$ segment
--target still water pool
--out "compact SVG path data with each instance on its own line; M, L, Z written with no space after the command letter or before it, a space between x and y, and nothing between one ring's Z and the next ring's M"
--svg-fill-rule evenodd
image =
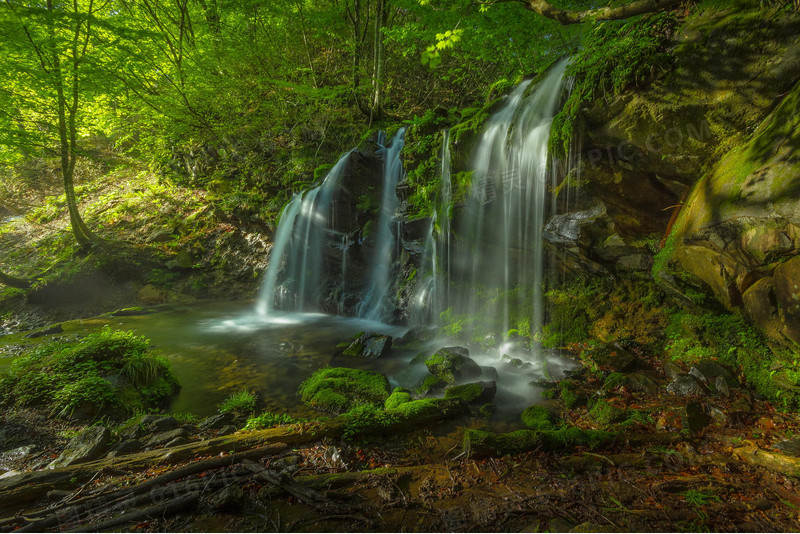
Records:
M59 336L84 335L107 325L113 329L131 330L150 339L153 347L170 361L182 387L168 409L173 413L189 412L203 417L216 413L218 404L230 394L246 389L257 393L268 411L289 412L304 418L319 414L303 405L296 393L299 386L314 370L327 366L352 367L382 372L388 376L392 386L414 387L426 373L425 365L409 363L420 350L393 349L387 357L375 360L336 355L336 345L351 340L357 332L372 331L397 337L406 333L406 328L360 319L317 314L272 313L267 317L255 313L253 302L206 301L187 305L172 305L159 308L158 313L121 317L104 316L62 323L64 333ZM563 370L575 365L571 362L553 355L527 359L522 367L508 364L514 352L507 348L489 353L472 352L472 357L487 370L481 380L494 379L498 382L498 405L516 411L541 400L538 389L531 382L546 376L560 376ZM431 352L453 343L443 339L431 341L424 350ZM0 368L7 366L13 357L0 355ZM18 336L5 336L4 342L21 341Z

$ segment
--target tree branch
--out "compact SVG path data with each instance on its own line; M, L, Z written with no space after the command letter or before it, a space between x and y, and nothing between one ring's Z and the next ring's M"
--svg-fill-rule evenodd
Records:
M626 5L614 7L607 7L578 11L559 8L544 0L498 0L502 1L514 1L523 3L527 9L535 12L543 16L557 21L563 25L577 24L587 22L607 21L624 19L643 14L667 10L681 4L684 0L638 0Z

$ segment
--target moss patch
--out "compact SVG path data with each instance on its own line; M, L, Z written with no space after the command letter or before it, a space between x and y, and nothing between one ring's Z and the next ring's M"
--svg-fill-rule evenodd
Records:
M382 405L389 395L389 381L384 375L375 372L346 368L325 368L317 371L309 378L300 385L299 392L303 402L314 408L335 413L342 413L362 404Z
M132 333L107 328L76 341L46 343L30 351L13 362L10 369L0 380L0 396L6 405L44 407L56 416L72 416L91 419L102 416L120 417L127 413L152 410L161 406L179 389L177 380L172 373L168 361L149 350L149 341Z
M495 433L479 430L469 429L465 431L463 446L465 451L482 456L487 454L496 455L517 454L535 449L552 451L568 449L578 446L583 446L593 449L610 442L616 436L611 433L594 430L583 430L576 427L565 427L560 429L547 431L525 430L520 430L508 433Z
M544 407L536 405L532 405L525 409L521 415L521 419L524 425L529 429L541 431L553 430L555 421L555 419L551 413Z
M410 402L413 400L412 396L410 391L404 388L400 388L398 387L393 390L391 394L384 403L384 409L389 410L396 408L402 404Z

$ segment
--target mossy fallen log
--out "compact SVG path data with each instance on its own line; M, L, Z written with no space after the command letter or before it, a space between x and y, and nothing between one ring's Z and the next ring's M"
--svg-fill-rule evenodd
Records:
M763 467L771 471L787 476L800 477L800 458L788 456L784 454L761 449L756 444L751 444L733 449L733 454L740 459L750 464Z
M250 432L244 432L168 448L97 460L56 469L30 472L0 480L0 511L6 512L34 502L43 497L50 491L74 488L86 483L100 473L121 475L143 470L158 465L177 464L196 457L213 456L225 453L243 458L249 458L247 452L263 448L263 456L276 453L287 448L310 444L325 438L334 439L373 435L387 435L419 428L449 418L465 414L468 410L465 404L457 399L426 399L403 404L393 410L347 413L325 422L308 425L292 425Z

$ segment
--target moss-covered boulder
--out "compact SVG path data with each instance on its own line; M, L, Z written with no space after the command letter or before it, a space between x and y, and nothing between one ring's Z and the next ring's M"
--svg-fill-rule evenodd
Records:
M598 424L604 427L621 422L626 419L627 411L624 409L614 406L604 399L599 399L593 405L589 412L590 417Z
M484 381L452 386L446 388L444 394L445 398L459 398L470 404L484 404L494 399L497 391L496 381Z
M521 417L522 422L528 429L541 431L553 430L556 419L548 409L538 405L531 405L522 412Z
M446 347L439 350L424 361L431 375L446 383L451 385L463 380L467 380L479 377L482 371L479 365L469 357L469 350L463 347Z
M391 349L393 339L391 336L372 332L358 334L353 341L343 351L342 355L372 359L376 359L385 355Z
M383 405L390 393L388 380L385 375L376 372L341 367L320 369L300 385L299 393L304 403L314 408L334 413L342 413L362 404Z
M384 409L388 410L396 408L402 404L413 401L414 400L409 390L405 388L398 387L393 390L391 394L384 403Z

